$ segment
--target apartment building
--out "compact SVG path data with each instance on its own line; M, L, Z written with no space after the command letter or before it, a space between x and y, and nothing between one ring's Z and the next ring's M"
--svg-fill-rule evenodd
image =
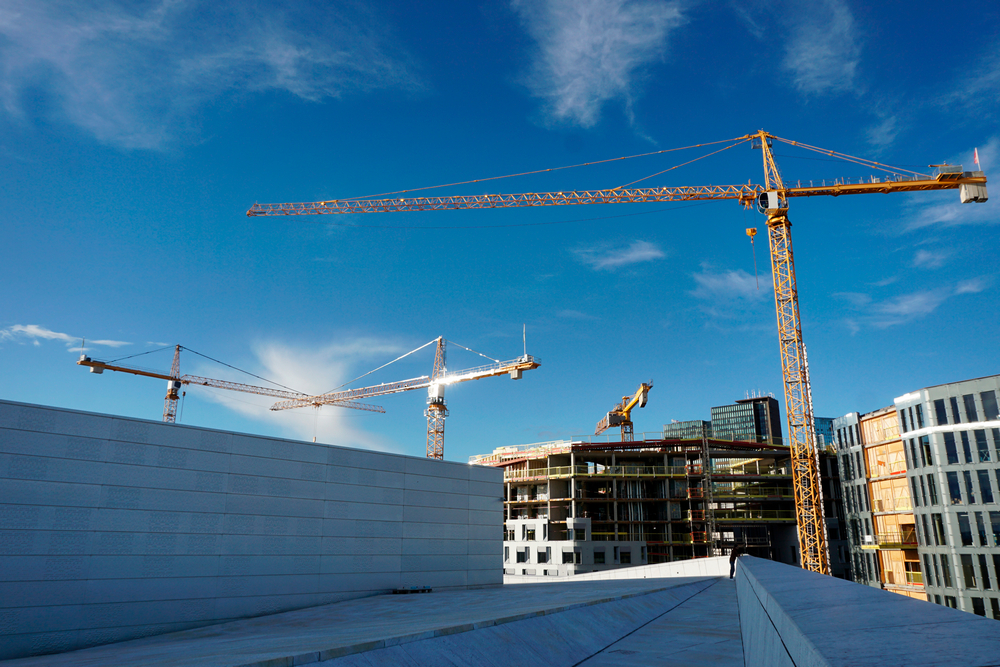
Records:
M896 398L893 405L867 414L851 413L833 421L834 434L841 463L841 480L848 513L848 535L856 581L1000 620L1000 468L1000 419L998 415L999 375L982 378L923 388Z

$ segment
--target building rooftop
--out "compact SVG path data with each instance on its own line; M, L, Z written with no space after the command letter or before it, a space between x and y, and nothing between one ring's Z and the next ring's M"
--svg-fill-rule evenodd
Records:
M106 664L199 666L244 665L279 667L322 662L331 666L414 665L485 665L538 664L595 667L601 665L809 665L875 664L914 667L944 664L995 665L1000 651L1000 622L748 556L740 559L736 581L728 580L728 558L722 557L609 572L544 583L411 595L384 595L66 653L7 661L5 667Z

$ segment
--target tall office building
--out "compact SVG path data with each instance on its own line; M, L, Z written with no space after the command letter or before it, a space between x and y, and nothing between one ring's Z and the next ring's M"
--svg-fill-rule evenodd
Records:
M713 433L716 438L755 442L764 442L774 444L782 444L782 434L778 400L770 396L765 396L738 400L733 404L711 408L711 424Z

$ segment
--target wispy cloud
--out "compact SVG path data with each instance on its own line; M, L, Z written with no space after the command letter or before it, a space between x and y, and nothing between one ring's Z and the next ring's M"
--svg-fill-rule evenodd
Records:
M851 293L840 293L833 296L848 302L857 314L843 319L852 334L864 326L883 329L908 323L933 313L946 301L955 296L977 293L985 290L989 283L989 278L980 277L963 281L951 286L945 286L933 289L916 291L877 301L867 294Z
M221 95L262 91L282 91L309 101L337 97L347 92L386 87L413 87L414 77L408 57L394 44L384 23L355 3L349 11L266 1L248 4L225 0L207 5L180 0L143 3L7 0L0 9L0 105L9 114L30 121L23 98L26 91L43 91L56 119L78 126L101 141L129 148L158 148L169 142L175 133L192 125L195 110Z
M866 133L866 137L869 144L879 151L890 146L895 140L900 131L899 122L896 115L882 117L878 124L868 129Z
M577 248L572 251L579 261L596 270L614 270L628 265L660 259L667 255L655 244L645 241L634 241L624 248L607 248L603 249L587 248Z
M819 94L852 91L855 87L861 49L854 18L846 3L841 0L821 0L813 3L790 3L785 14L788 30L783 66L790 74L797 89L806 94Z
M770 272L756 277L741 269L717 271L707 263L702 263L700 273L691 274L696 286L694 290L688 292L689 295L704 302L698 308L710 318L710 324L726 321L740 320L746 322L740 327L754 329L764 326L771 327L774 323L773 310L767 310L766 324L756 316L761 312L762 303L770 300L773 290Z
M39 325L14 325L0 330L0 342L7 341L21 343L31 343L35 345L40 345L42 341L58 341L66 344L70 351L84 351L83 347L72 347L81 342L82 337L54 331ZM105 339L88 340L88 344L114 348L131 345L129 342Z
M967 110L977 112L983 116L993 116L997 114L996 100L1000 90L1000 40L995 39L990 43L986 44L981 58L968 62L962 62L962 72L975 72L974 76L957 76L955 87L940 97L938 104L953 114L955 107L963 107Z
M917 268L934 269L942 267L952 254L951 251L945 250L932 251L920 249L915 254L912 265Z
M716 272L708 264L702 263L700 272L692 275L697 288L689 293L692 297L714 301L730 302L737 301L756 302L769 298L772 291L772 285L770 273L763 275L758 278L741 269Z
M273 341L259 344L253 347L255 362L251 370L256 374L286 386L313 395L329 391L381 362L396 356L405 349L390 341L372 338L358 338L353 340L323 346L304 348ZM386 419L384 415L330 406L317 410L312 407L271 412L269 408L277 399L234 392L210 390L196 387L192 388L210 400L251 419L276 425L290 437L306 440L316 437L319 442L385 451L398 451L398 446L363 429L367 419ZM196 373L215 378L246 382L246 376L239 376L218 367L206 365L196 369ZM365 386L365 381L361 380L351 386ZM381 398L365 402L380 404ZM416 413L410 417L420 420L421 416Z
M645 67L665 56L669 32L685 22L680 2L655 2L647 0L515 0L511 3L526 29L538 46L534 64L526 82L532 93L544 101L545 112L549 120L590 127L598 122L603 105L617 99L624 104L626 115L632 120L632 104L640 89Z

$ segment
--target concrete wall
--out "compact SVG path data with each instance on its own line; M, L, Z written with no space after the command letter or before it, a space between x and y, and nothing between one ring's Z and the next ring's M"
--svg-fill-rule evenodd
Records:
M744 556L737 563L736 586L746 667L805 667L837 665L868 665L918 667L944 665L979 667L995 666L1000 655L1000 623L926 602L762 559Z
M66 650L364 596L412 585L442 588L501 584L502 580L502 470L496 469L0 401L0 659Z
M615 568L611 570L572 575L558 580L571 582L640 579L653 579L675 577L729 577L729 556L722 556L678 561L666 563ZM504 575L504 584L539 583L550 583L557 580L536 576Z

